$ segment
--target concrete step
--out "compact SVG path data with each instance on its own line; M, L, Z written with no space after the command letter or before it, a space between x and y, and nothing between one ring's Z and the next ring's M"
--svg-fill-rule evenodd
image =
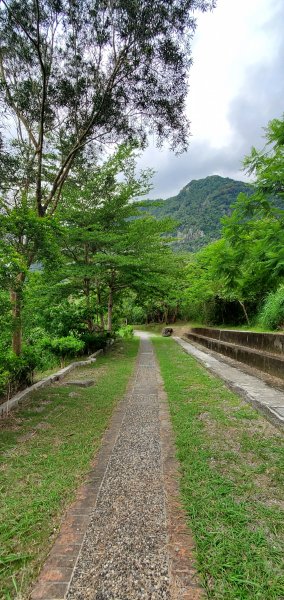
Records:
M184 339L190 340L206 347L211 350L219 353L264 372L284 380L284 354L269 353L261 349L257 349L244 346L237 343L232 343L197 333L196 332L197 328L193 329L184 335ZM225 331L223 330L214 330L217 331ZM206 328L202 329L203 332Z
M235 344L239 346L243 346L252 348L269 353L269 354L284 355L284 334L263 333L235 330L229 330L205 327L200 327L196 328L191 328L190 332L209 338L212 338L221 341Z

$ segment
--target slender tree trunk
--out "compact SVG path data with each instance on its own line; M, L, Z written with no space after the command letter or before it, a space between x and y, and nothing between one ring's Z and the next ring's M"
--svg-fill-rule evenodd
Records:
M104 317L104 313L102 312L101 311L99 315L100 319L100 326L103 331L104 331L105 327Z
M91 312L91 294L90 279L85 277L84 282L84 293L86 298L87 318L87 324L88 330L91 334L94 330L94 321Z
M98 285L98 281L96 287L97 293L97 297L98 315L100 324L100 328L101 328L103 332L105 328L104 316L104 313L102 308L101 305L101 292L99 284Z
M13 324L12 341L12 348L16 355L19 356L22 350L22 288L25 278L25 273L21 273L17 276L15 288L10 292L10 297L12 305Z
M164 308L163 321L166 325L168 322L168 312L169 314L168 308L166 305Z
M250 323L246 309L244 302L243 302L239 300L239 304L240 304L243 310L246 320L247 324L250 325Z
M178 310L178 305L176 305L173 312L172 319L172 323L175 323L177 318Z
M112 320L113 302L113 291L111 287L109 289L108 308L107 330L109 332L113 331L112 330Z

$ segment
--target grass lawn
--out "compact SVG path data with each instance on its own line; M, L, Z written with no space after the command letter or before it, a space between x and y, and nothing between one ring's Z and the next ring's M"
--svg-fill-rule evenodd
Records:
M182 476L182 496L190 527L195 534L199 569L208 598L223 600L284 600L284 450L283 435L243 400L227 389L222 381L212 376L193 358L188 355L170 338L153 338L169 400L171 415L176 437L177 454L181 464Z
M101 438L117 401L123 396L134 366L139 340L135 339L129 341L120 341L104 356L100 356L95 364L74 370L68 379L93 378L97 385L88 388L68 387L57 384L35 393L18 409L11 412L10 416L0 421L0 490L1 494L0 517L0 599L27 598L30 584L37 574L55 538L64 510L74 497L76 491L90 467L90 462L99 446ZM70 396L70 391L77 394Z
M235 330L257 332L269 333L273 333L277 334L282 333L284 334L283 330L278 331L266 329L260 326L249 326L245 324L237 326L229 325L211 325L209 326L203 323L195 322L177 321L176 323L167 325L165 324L151 323L147 325L133 325L134 329L145 331L151 333L160 334L165 327L171 327L174 329L175 335L181 335L188 330L193 327L206 327L229 330Z

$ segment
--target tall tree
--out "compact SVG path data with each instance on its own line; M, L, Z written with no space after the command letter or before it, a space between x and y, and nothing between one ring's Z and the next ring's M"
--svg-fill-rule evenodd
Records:
M206 10L214 3L207 0L161 0L157 3L150 0L120 0L113 2L98 0L28 0L24 2L17 0L1 0L0 21L0 52L1 96L4 107L15 119L19 140L28 148L25 181L26 188L35 198L38 216L54 212L59 201L62 188L76 157L92 143L112 142L132 137L145 139L148 129L156 133L158 140L169 139L173 148L185 149L189 124L185 116L188 68L190 64L190 40L195 27L194 9Z
M186 147L188 124L185 114L188 68L190 64L190 40L195 27L194 10L208 10L215 0L162 0L158 3L150 0L120 0L113 2L96 0L0 0L0 98L4 125L9 132L0 144L0 175L9 165L15 174L14 178L5 175L1 205L7 211L22 201L40 217L53 215L60 201L64 185L76 161L81 159L90 160L103 144L136 138L145 141L148 131L155 132L158 141L168 139L173 147L180 150ZM15 321L13 344L19 354L21 333L19 328L21 305L19 285L10 291L15 311L20 314ZM24 270L19 276L22 287L25 277ZM22 248L26 256L26 236ZM11 143L11 130L16 142Z
M206 305L215 300L220 300L226 303L238 303L242 309L246 321L256 314L266 295L271 291L275 291L279 285L283 283L284 269L284 117L272 120L266 128L266 144L262 150L252 149L250 155L244 159L244 168L255 177L252 194L241 193L232 207L232 215L223 218L222 239L204 248L193 257L187 269L189 279L188 298L197 309L197 319L202 311L202 303Z
M167 254L168 262L170 253L167 249L167 240L160 235L172 230L174 223L171 219L164 219L161 223L141 212L141 202L133 202L137 197L141 197L149 192L151 171L143 171L138 177L135 173L135 162L133 152L135 145L121 145L117 152L99 169L79 169L77 177L69 181L59 214L65 230L63 252L67 259L64 269L64 276L68 290L73 284L73 290L81 291L85 298L87 311L89 315L88 324L89 331L93 330L94 300L101 316L101 325L104 326L103 316L106 306L108 315L108 329L112 330L112 314L114 304L122 290L138 288L146 277L148 285L151 277L155 278L160 270L167 271L165 264L161 262L161 255Z

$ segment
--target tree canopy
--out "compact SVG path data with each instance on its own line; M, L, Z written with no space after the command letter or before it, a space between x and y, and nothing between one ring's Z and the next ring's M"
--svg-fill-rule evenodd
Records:
M132 139L145 140L148 131L154 132L158 140L169 140L173 148L183 149L187 146L188 122L185 116L188 70L191 61L190 40L195 27L194 10L207 10L214 3L207 0L162 0L155 2L148 0L121 0L114 2L95 0L56 1L52 0L0 0L0 49L1 101L6 116L15 120L17 146L8 147L11 163L21 157L22 173L18 175L17 187L35 197L38 216L54 212L59 201L62 188L78 155L93 152L92 146ZM2 143L2 163L8 160Z

